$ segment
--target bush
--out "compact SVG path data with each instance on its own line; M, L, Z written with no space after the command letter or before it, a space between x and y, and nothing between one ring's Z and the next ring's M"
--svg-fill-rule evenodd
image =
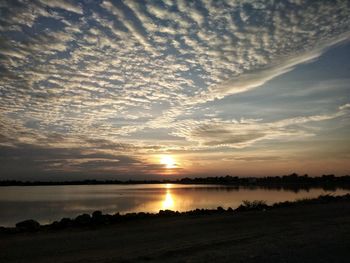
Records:
M252 201L244 200L243 203L243 205L247 207L248 208L255 208L265 206L267 206L265 201L260 200L256 200Z
M256 200L252 201L244 200L242 205L239 206L235 211L239 212L244 211L260 210L264 210L269 208L265 201L260 200Z

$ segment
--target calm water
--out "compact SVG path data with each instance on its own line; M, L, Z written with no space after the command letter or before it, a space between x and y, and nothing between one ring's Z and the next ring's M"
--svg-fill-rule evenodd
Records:
M168 209L180 211L192 210L196 208L214 208L221 206L225 208L230 207L234 208L240 205L243 200L264 200L269 204L282 201L298 199L308 197L316 197L322 194L334 194L338 195L345 194L350 192L345 190L327 191L320 189L312 189L308 191L300 191L297 193L291 191L277 190L251 189L237 189L232 187L208 185L186 185L164 184L155 184L151 185L91 185L69 186L50 186L0 187L0 226L12 226L16 223L22 220L31 218L43 223L49 223L64 217L73 217L83 213L91 213L96 210L100 210L105 213L113 213L118 212L122 213L133 212L157 212L162 209Z

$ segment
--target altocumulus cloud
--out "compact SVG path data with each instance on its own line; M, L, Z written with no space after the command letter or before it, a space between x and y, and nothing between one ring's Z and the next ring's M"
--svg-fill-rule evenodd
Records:
M247 123L220 119L193 119L187 116L213 100L219 100L233 94L246 92L256 88L275 77L292 70L297 65L315 60L327 49L349 38L350 14L349 1L220 1L70 1L42 0L38 1L10 0L0 2L0 61L1 78L0 89L0 124L1 144L7 152L11 148L19 150L30 147L66 151L69 156L47 157L56 163L44 168L54 170L62 166L74 169L83 169L85 162L87 167L122 167L121 163L125 163L142 173L148 169L140 155L157 152L171 144L173 148L216 147L221 144L230 147L245 147L264 139L273 139L285 136L310 136L310 133L296 127L290 128L290 122L323 121L328 117L299 117L269 123L253 120ZM90 151L115 156L115 160L104 155L100 158L83 162L80 151L71 153L69 149L77 150L88 146ZM146 130L161 131L170 137L163 142L143 140L142 132ZM125 155L136 162L114 161ZM215 138L214 134L220 134L220 139ZM149 167L150 172L159 168Z
M315 135L297 126L309 123L330 120L337 118L349 116L349 104L346 104L339 107L339 109L335 112L330 114L299 117L285 119L273 122L262 122L262 120L251 119L231 120L230 121L214 118L203 120L191 120L181 121L177 124L181 127L176 131L176 135L183 137L190 141L197 141L200 147L218 147L223 146L237 148L243 148L249 146L258 141L272 139L285 139L299 137L305 137Z

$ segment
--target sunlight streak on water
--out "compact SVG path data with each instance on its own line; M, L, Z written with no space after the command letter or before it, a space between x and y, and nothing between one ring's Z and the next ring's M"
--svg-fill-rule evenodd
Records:
M171 185L172 184L167 184L165 185L166 189L166 193L164 201L162 203L162 209L166 210L169 209L167 210L172 210L174 207L174 200L171 194L171 189L170 191Z
M97 210L111 214L118 212L122 214L133 212L145 212L156 213L160 210L186 211L198 208L207 208L212 209L219 206L236 208L245 200L251 201L258 200L263 200L270 204L277 202L316 197L323 194L330 194L341 195L350 192L347 190L339 189L332 191L320 189L301 190L297 192L282 190L277 190L238 188L226 186L210 185L151 184L150 184L141 184L137 185L86 185L50 186L2 187L0 193L0 215L0 226L11 226L20 221L31 218L43 223L49 223L64 217L69 217L73 218L82 213L91 213Z
M167 190L166 194L165 199L162 204L162 207L164 210L169 209L167 210L172 210L174 206L174 201L171 194L170 190Z

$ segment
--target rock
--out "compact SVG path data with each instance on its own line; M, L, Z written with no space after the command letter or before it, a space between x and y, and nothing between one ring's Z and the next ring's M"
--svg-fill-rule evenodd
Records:
M74 221L75 224L79 226L86 226L90 224L91 222L91 218L89 214L84 214L77 216Z
M69 218L62 218L59 223L60 226L64 228L67 227L72 226L72 222L73 223L71 219Z
M92 218L98 218L102 217L102 212L100 211L94 211L92 214Z
M73 220L69 218L63 218L58 222L56 221L51 224L51 227L55 229L61 229L73 226Z
M16 224L16 228L23 231L36 231L40 228L40 224L36 221L31 219L23 221L22 221Z
M108 224L110 220L110 217L107 215L103 215L101 211L96 211L92 213L92 222L95 224Z

